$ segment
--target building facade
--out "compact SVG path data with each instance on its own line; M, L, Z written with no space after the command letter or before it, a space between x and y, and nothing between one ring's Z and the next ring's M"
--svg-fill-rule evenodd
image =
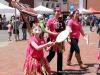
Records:
M0 0L0 4L1 3L5 5L9 5L9 3L8 2L4 0Z
M57 6L60 6L61 7L63 11L67 11L69 9L70 5L76 5L74 6L78 7L78 0L72 1L74 0L20 0L21 3L22 1L22 3L30 5L30 7L34 8L35 7L40 6L38 5L43 5L44 6L52 9ZM11 6L12 6L11 3L12 0L5 0L10 3L8 4Z
M33 8L38 6L41 5L45 6L52 9L53 8L57 6L60 6L61 7L63 11L68 11L71 5L73 5L77 8L79 8L79 0L20 0L21 3L22 1L22 3L30 5L30 7L32 7ZM100 6L99 6L100 4L100 0L83 0L83 7L87 9L90 9L88 8L92 7L97 10L100 11ZM13 0L5 0L8 1L10 6L11 6L11 1Z
M100 0L87 0L87 9L89 9L91 7L98 11L100 11Z

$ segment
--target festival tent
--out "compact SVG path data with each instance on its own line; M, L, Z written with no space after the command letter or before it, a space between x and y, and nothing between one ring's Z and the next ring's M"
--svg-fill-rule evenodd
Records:
M1 3L5 5L9 6L9 3L5 0L0 0L0 4Z
M7 13L5 12L10 13L11 13L15 12L14 8L7 6L1 3L0 4L0 13Z
M53 10L49 8L45 7L41 5L40 5L32 10L36 11L38 14L52 14L53 12Z
M11 16L15 15L15 8L10 7L1 3L0 4L0 14L1 14L3 15L1 16L6 15L6 19L8 22L11 18ZM16 16L20 16L20 14L19 10L16 9Z
M95 14L100 14L100 12L91 7L87 10L93 11L92 12Z
M90 14L94 12L91 11L83 8L82 10L79 10L80 14Z

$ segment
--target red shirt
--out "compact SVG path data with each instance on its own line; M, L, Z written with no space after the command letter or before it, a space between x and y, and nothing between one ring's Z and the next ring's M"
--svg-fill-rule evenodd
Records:
M36 50L31 44L31 42L35 42L38 46L41 45L45 44L45 40L43 39L41 39L39 40L34 37L31 37L29 40L29 45L28 43L27 49L26 56L30 55L34 58L39 59L43 57L44 56L43 49L41 50Z
M68 23L68 26L71 26L72 32L70 34L70 38L74 38L78 39L80 35L80 33L81 23L80 22L76 22L74 19L70 19Z

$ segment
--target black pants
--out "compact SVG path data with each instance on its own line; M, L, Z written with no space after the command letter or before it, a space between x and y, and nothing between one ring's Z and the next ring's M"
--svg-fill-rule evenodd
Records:
M19 34L19 29L13 29L13 34Z
M61 52L57 52L57 71L62 71L62 68L63 64L62 63L62 57L63 59L62 54ZM53 59L55 55L55 51L53 51L53 46L49 52L49 55L46 57L49 63L52 59ZM49 38L48 37L47 42L51 40L51 41L53 40Z
M26 40L27 38L27 28L22 28L23 38L21 39Z
M78 39L72 38L71 39L71 43L70 52L73 53L75 51L76 54L80 54L80 50L78 44Z

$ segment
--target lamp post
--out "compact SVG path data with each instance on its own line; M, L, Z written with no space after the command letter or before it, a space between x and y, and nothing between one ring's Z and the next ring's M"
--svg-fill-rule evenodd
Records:
M16 19L16 7L15 9L15 21ZM11 0L14 1L19 2L21 0Z
M67 11L69 11L69 0L67 0Z
M16 15L17 17L16 13L17 9L15 7L15 22L14 20L15 24L14 22L15 26L15 36L17 42L17 28L16 19L17 21ZM14 1L19 2L21 0L11 0Z

